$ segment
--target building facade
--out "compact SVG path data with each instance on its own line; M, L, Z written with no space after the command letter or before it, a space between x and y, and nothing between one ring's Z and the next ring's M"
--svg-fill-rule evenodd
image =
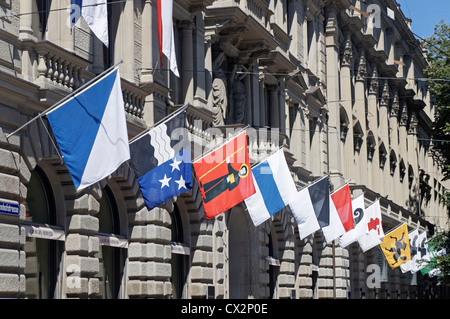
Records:
M426 231L429 238L437 230L448 229L448 213L439 198L444 189L450 186L443 181L440 167L433 161L431 133L434 109L424 76L426 52L410 30L411 20L405 17L396 1L320 0L174 0L173 18L179 77L170 72L167 61L161 66L158 46L156 0L108 1L109 47L104 46L93 34L82 18L70 29L70 0L0 0L2 12L0 30L0 200L4 206L19 207L18 213L0 213L0 296L18 298L416 298L440 297L442 293L429 278L388 269L379 250L373 249L363 254L357 243L342 249L337 242L326 244L320 231L301 241L292 213L286 208L258 227L254 226L242 203L211 220L205 220L199 190L195 182L193 189L150 211L146 208L133 172L126 163L109 177L84 191L77 192L61 157L45 116L8 137L10 133L118 61L123 60L120 71L130 139L184 104L188 104L187 117L194 158L222 142L223 138L244 127L248 127L250 159L253 163L282 146L298 190L325 174L329 174L331 191L349 182L354 197L364 193L366 207L379 198L383 215L384 232L406 221L410 230ZM374 287L368 284L371 265L381 265L380 283Z

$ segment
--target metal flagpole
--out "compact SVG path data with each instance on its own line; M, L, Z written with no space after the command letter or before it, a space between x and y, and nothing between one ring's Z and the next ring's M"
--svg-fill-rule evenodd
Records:
M85 89L89 86L96 82L106 74L113 70L115 68L120 64L124 62L121 59L120 61L98 75L88 82L69 94L65 97L53 105L43 112L38 114L37 116L30 120L14 131L6 136L6 139L9 139L10 136L13 135L27 126L34 121L44 116L66 101Z
M133 143L135 141L145 134L153 128L171 119L182 112L183 110L187 109L188 106L192 104L188 103L184 105L177 110L171 113L156 123L155 123L147 128L143 131L138 134L129 140L129 144Z

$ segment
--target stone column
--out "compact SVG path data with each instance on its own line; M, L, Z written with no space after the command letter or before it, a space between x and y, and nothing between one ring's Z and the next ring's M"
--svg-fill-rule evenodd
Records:
M386 149L382 151L388 151L389 145L389 135L388 112L390 96L390 92L389 85L387 80L385 80L382 95L380 100L379 117L380 128L379 131L379 136L382 144ZM382 196L386 196L389 192L387 185L388 180L389 182L389 164L387 161L386 157L389 154L381 154L379 149L378 155L380 156L379 160L380 170L381 174L377 177L379 178L378 185L380 186L378 190L375 191L379 192Z
M332 154L333 159L329 161L329 170L331 182L336 188L342 185L344 181L342 175L340 128L340 109L339 102L340 98L339 93L339 46L339 33L336 9L334 6L326 10L327 21L326 24L326 47L327 91L328 106L329 110L328 115L328 124L332 133L327 135L327 141L329 154Z
M409 199L408 174L408 149L407 151L408 141L407 127L408 121L408 110L406 105L404 105L401 114L400 118L399 135L399 160L402 159L405 166L405 170L403 179L401 182L401 190L399 191L399 195L401 200L401 204L404 205Z
M0 104L0 111L2 112L5 122L0 124L0 200L5 203L19 206L19 213L15 215L0 214L0 270L0 298L18 298L23 297L25 290L25 279L24 271L26 264L26 255L24 250L25 240L25 229L19 225L25 219L26 209L25 204L20 204L26 197L26 187L23 185L28 182L30 178L30 173L23 163L24 162L20 155L19 150L21 147L21 137L17 134L12 136L7 140L5 136L10 133L15 125L12 123L6 123L11 119L17 118L24 122L28 119L13 111L13 108L7 108Z
M367 162L366 121L366 84L367 70L366 59L364 50L362 50L359 60L356 77L355 92L354 111L353 113L356 117L361 127L361 144L360 148L359 153L355 159L355 163L358 176L357 183L362 184L366 184L367 180Z
M259 99L260 103L259 107L260 117L260 125L262 126L266 126L267 122L267 112L268 114L267 107L268 107L266 101L266 91L265 76L262 70L260 70L259 73Z
M269 123L272 128L280 128L280 115L279 100L278 93L279 95L278 89L278 85L271 85L269 89L269 109L270 107L269 114L270 116Z
M378 93L379 87L378 74L376 65L375 64L372 74L369 86L368 101L368 109L367 118L368 128L373 134L374 140L370 141L374 145L368 145L368 152L371 152L368 155L368 163L369 167L368 176L368 186L377 191L379 191L379 179L378 177L380 172L379 169L379 151L377 143L378 143L378 110L377 106L378 102Z
M398 157L398 118L400 106L400 103L398 95L398 90L396 87L395 90L390 116L390 148L394 151L396 158L396 163L391 162L391 151L389 150L387 161L389 161L391 179L390 186L390 199L394 201L398 199L398 190L397 188L399 180L398 168L399 164Z
M94 236L99 231L99 220L95 215L99 212L100 208L99 200L101 197L100 190L96 189L89 193L76 194L73 187L75 199L66 200L67 216L67 235L65 245L65 249L66 255L64 263L65 267L64 271L67 277L66 281L66 296L69 298L94 298L99 292L99 279L94 277L99 271L99 259L93 255L98 253L100 248L98 238Z
M408 132L408 161L413 168L414 174L410 191L410 197L416 201L411 203L410 202L412 213L422 213L418 211L420 206L420 188L419 175L418 152L417 129L418 127L417 110L413 110L411 113L410 126Z
M207 99L207 101L210 101L210 96L212 88L213 73L212 56L212 36L210 35L205 35L204 43L205 49L204 48L205 54L204 62L205 68L205 95ZM212 108L212 106L208 104L207 107L210 111Z
M167 298L172 295L172 286L170 281L171 275L171 248L169 244L172 237L170 228L171 222L169 211L173 210L173 204L169 201L162 207L158 207L148 211L144 205L137 203L136 211L128 214L130 228L129 229L129 240L127 274L128 278L127 285L127 293L130 298Z
M184 103L189 103L194 104L194 79L193 74L194 66L193 43L193 24L190 20L186 20L179 23L180 28L181 26L182 38L182 67L180 77L181 75L181 101L184 101Z
M20 12L22 15L20 16L19 35L19 39L23 40L30 39L36 39L33 35L34 31L33 30L33 20L37 18L37 14L28 14L34 11L33 8L33 0L25 0L20 2Z
M343 55L342 57L340 77L341 101L346 114L346 126L339 129L341 141L342 141L342 170L345 179L349 179L356 180L355 170L353 168L354 147L353 130L353 121L352 110L353 106L352 97L352 75L351 71L353 63L353 46L349 32L347 32ZM340 121L339 125L341 125Z
M141 83L147 83L153 81L153 68L155 67L155 63L154 59L159 59L159 55L156 54L158 49L157 30L152 26L157 23L153 16L153 12L156 12L156 1L146 1L143 5L142 16L142 62L141 79Z
M134 39L134 23L130 23L130 21L134 21L134 1L127 1L123 3L118 3L112 6L112 21L116 21L117 25L116 34L111 36L116 40L112 42L114 52L113 55L113 59L112 63L115 63L123 59L124 63L119 65L121 77L133 83L135 82L135 68L134 59L135 55L134 48L135 50Z
M248 119L248 123L254 127L262 127L260 114L264 109L262 107L262 103L260 99L260 91L259 93L260 85L258 71L259 67L258 62L255 62L252 67L251 75L248 76L251 82L251 96L252 104L248 106L247 111L249 114Z
M205 58L205 29L203 16L203 12L201 12L196 15L195 21L194 40L194 45L195 71L193 75L195 79L195 88L194 105L197 107L206 107L207 103L206 86Z

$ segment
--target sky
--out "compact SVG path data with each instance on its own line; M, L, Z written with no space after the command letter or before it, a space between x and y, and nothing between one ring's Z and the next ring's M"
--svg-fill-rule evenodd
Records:
M429 38L434 32L434 28L442 18L446 24L450 24L450 0L396 0L401 5L401 9L406 17L412 19L412 31L416 34L425 38Z

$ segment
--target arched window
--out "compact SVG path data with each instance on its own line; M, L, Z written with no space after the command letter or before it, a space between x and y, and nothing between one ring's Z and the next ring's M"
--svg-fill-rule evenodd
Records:
M25 297L32 299L51 299L60 297L59 288L59 268L63 247L61 241L64 236L64 232L62 227L57 227L56 209L55 200L49 181L43 170L37 166L31 173L30 181L26 184L27 190L27 195L25 203L26 207L26 222L22 224L26 232L26 241L25 245L26 259L25 275L26 279Z
M108 299L114 299L123 298L124 294L122 280L124 272L125 256L126 251L122 249L127 247L127 241L125 237L121 235L119 212L114 195L110 187L106 186L103 191L103 195L100 200L100 210L97 216L99 220L99 232L96 236L99 238L100 246L99 252L96 256L99 260L99 272L96 277L100 279L99 290L99 298Z

